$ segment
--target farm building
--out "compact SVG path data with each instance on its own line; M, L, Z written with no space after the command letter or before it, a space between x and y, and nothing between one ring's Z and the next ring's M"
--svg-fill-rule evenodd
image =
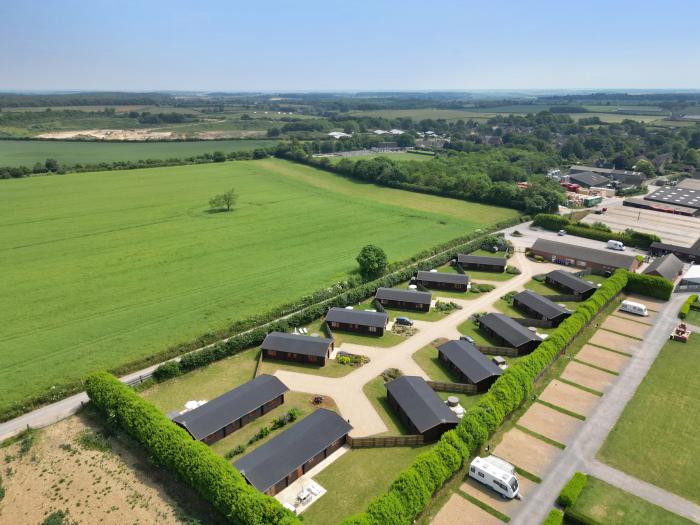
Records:
M542 341L540 337L508 316L498 313L489 313L480 317L478 321L480 328L488 333L505 346L516 348L519 354L528 353L535 349Z
M248 482L261 492L272 496L278 493L344 445L348 434L352 429L351 425L335 412L325 409L320 408L288 429L234 463L234 467L243 475Z
M428 312L430 308L432 297L432 293L407 289L385 288L380 288L376 290L375 298L382 306L391 308L406 309Z
M418 271L415 277L415 282L427 288L431 288L458 291L467 291L469 280L468 275L442 272Z
M668 254L654 259L644 271L644 274L659 276L665 278L673 283L682 272L684 264L679 258L672 254Z
M665 205L671 205L680 206L693 209L696 216L700 211L700 189L695 189L691 187L671 186L667 186L659 189L650 194L643 196L644 200Z
M545 276L545 282L561 291L565 294L576 296L582 300L589 298L597 289L595 285L568 272L561 270L556 270L549 273Z
M502 374L502 370L490 359L480 352L475 345L463 340L453 340L443 344L438 347L438 356L440 361L444 363L446 367L459 377L461 382L476 385L480 392L487 391L493 382Z
M388 315L383 312L377 312L334 307L329 310L326 316L325 320L332 330L340 330L367 333L379 336L383 336L386 327L388 322Z
M516 294L513 298L513 306L523 312L527 317L551 322L552 326L557 326L569 316L573 313L566 308L550 300L543 296L528 290Z
M255 419L269 412L284 403L284 395L289 389L277 378L270 375L264 374L194 409L174 417L173 422L185 429L194 439L210 444L234 432Z
M264 358L292 361L306 362L323 366L333 350L334 344L333 339L315 337L279 332L270 332L266 337L261 346Z
M401 420L408 428L410 434L421 434L427 442L436 440L445 432L455 427L459 421L457 417L431 388L423 378L416 376L403 376L386 384L388 402L399 416Z
M599 250L575 244L564 243L538 237L531 249L534 256L540 256L548 261L569 266L575 266L582 269L586 268L606 272L611 272L618 268L634 271L639 266L639 262L634 256L608 250Z
M700 261L700 241L699 241L689 247L685 247L667 243L653 242L649 249L652 256L660 256L668 254L673 254L678 258L686 262L695 263L696 261Z
M571 177L574 175L593 174L604 177L608 181L613 180L626 185L637 186L642 186L646 181L646 175L640 172L631 171L606 168L602 168L587 166L579 166L575 165L570 168L569 172Z
M569 174L569 179L571 182L587 188L594 187L603 187L610 183L610 178L595 173L587 172L579 172Z
M505 257L491 256L477 256L466 254L459 254L457 258L458 263L463 269L467 270L501 272L505 271L507 265L507 261Z

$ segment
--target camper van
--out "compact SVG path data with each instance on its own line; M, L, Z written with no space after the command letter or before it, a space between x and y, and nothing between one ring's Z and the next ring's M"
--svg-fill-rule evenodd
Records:
M626 250L624 245L621 241L613 240L608 240L607 243L607 248L610 249L618 251L622 251Z
M647 307L643 304L627 300L621 302L620 311L621 311L641 316L649 316L648 312Z
M505 499L519 498L519 485L517 479L514 475L515 471L514 467L505 461L495 456L489 456L485 458L477 457L471 462L469 470L469 476L493 489Z

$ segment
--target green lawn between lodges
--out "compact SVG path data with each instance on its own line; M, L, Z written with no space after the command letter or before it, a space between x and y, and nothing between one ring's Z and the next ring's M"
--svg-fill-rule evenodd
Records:
M598 453L599 459L614 467L696 503L700 503L700 441L697 436L700 407L700 334L693 333L688 343L668 341L660 352L651 368Z
M305 525L336 525L345 517L360 512L367 507L372 498L387 491L389 486L400 473L409 466L419 453L428 449L429 446L364 449L354 449L347 452L313 478L318 483L329 491L325 494L306 511L302 515Z
M628 492L622 490L590 475L588 481L575 504L569 509L576 515L591 522L609 525L691 525L693 522L666 510ZM565 518L565 523L573 523ZM576 523L583 521L577 520Z
M233 321L266 311L342 279L356 267L355 257L363 245L373 243L383 247L391 261L402 260L426 248L516 215L512 210L357 183L318 169L274 159L255 161L65 175L0 181L0 267L6 283L0 292L0 308L5 313L3 334L0 340L0 410L31 395L49 391L53 386L76 382L95 369L115 369L206 333L223 329ZM208 198L233 186L240 197L233 213L208 213Z
M42 163L48 158L56 159L61 164L71 165L78 164L92 164L153 159L184 159L188 157L221 151L225 153L273 147L278 143L274 140L242 140L163 142L119 142L97 141L59 141L49 140L45 141L31 140L0 140L0 166L16 166L23 165L31 168L37 161Z

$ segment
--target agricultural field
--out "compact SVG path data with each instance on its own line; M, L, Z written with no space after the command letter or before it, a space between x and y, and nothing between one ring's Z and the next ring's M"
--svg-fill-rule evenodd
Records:
M394 109L362 110L352 111L349 115L360 117L376 117L389 119L402 118L411 118L415 121L427 119L443 119L447 121L467 120L471 119L476 120L484 120L495 115L495 112L471 111L468 109L442 109L422 108L420 109Z
M135 161L149 159L164 159L177 158L182 159L216 151L231 152L273 147L278 143L274 140L233 140L211 141L169 142L111 142L99 141L52 141L0 140L0 166L33 166L37 161L42 163L48 158L56 159L61 164L73 165L77 163L88 164L123 161Z
M401 260L436 244L517 215L514 210L413 193L354 182L320 170L279 160L266 160L4 180L0 200L0 268L7 282L0 293L5 328L0 344L0 411L29 396L80 380L89 371L122 367L209 332L223 329L236 320L267 311L344 278L356 268L355 258L361 247L371 242L383 247L391 261ZM234 186L240 198L235 211L228 213L210 213L208 198Z
M670 341L663 347L650 370L599 451L599 458L605 463L697 503L700 503L700 482L697 473L700 468L700 442L697 438L697 415L700 411L700 362L697 358L700 348L700 336L694 333L687 344Z

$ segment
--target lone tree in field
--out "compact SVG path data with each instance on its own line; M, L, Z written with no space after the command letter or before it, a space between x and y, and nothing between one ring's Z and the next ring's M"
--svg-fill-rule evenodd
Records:
M230 211L232 210L235 204L237 199L237 195L233 188L226 192L215 196L210 199L209 202L211 209Z
M373 279L379 277L386 270L387 264L387 257L384 251L379 247L370 244L363 247L356 259L359 265L359 271L363 278L367 280Z

